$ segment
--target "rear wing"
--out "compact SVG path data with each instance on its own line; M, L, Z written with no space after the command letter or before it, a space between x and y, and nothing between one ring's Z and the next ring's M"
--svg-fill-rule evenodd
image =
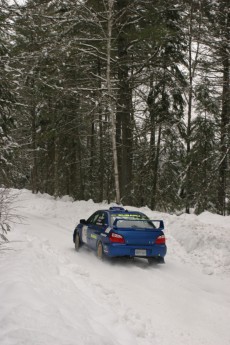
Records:
M138 222L145 222L152 223L154 226L156 231L157 230L162 230L163 232L164 228L164 222L163 220L159 220L143 219L130 219L127 217L120 217L116 218L113 224L113 226L117 226L118 221L122 220L123 222L123 220L133 222L133 221Z

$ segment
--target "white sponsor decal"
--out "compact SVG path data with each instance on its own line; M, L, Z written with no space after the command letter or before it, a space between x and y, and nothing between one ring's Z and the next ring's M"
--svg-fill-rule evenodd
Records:
M108 227L105 231L105 233L109 233L111 229L111 227Z
M87 243L87 230L88 228L85 224L82 228L82 241L85 243Z

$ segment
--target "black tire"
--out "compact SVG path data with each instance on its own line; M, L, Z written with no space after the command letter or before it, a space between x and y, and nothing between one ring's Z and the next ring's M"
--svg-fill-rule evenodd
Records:
M147 259L150 266L151 265L158 263L157 262L155 257L150 257Z
M98 258L98 259L102 260L104 259L104 255L103 246L101 241L99 241L97 245L97 249L96 254Z
M81 242L80 237L78 232L77 231L75 238L75 250L78 251L79 251L79 249L81 246Z
M164 258L162 257L149 257L148 260L149 265L157 264L161 264L165 263Z
M165 262L164 257L158 257L157 259L157 263L160 264L165 264Z

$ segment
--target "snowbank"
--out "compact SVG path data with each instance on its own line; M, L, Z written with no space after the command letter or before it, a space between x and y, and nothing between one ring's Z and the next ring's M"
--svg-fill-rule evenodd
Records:
M76 253L72 242L72 234L75 224L82 218L86 218L98 209L108 208L107 204L96 204L91 201L74 201L67 196L57 200L45 194L34 195L23 189L19 194L17 211L23 218L23 222L14 225L13 230L8 236L10 241L0 252L0 345L9 345L166 345L226 345L230 345L229 321L230 317L229 236L229 218L205 213L199 216L191 215L178 216L154 212L145 207L140 209L154 219L164 219L166 226L165 230L168 246L168 252L165 265L149 266L145 259L135 259L134 261L100 262L91 251L82 248L80 252Z
M198 216L193 214L182 214L180 216L151 211L148 207L143 207L139 209L134 207L125 206L127 209L138 210L142 211L152 219L163 219L165 222L165 233L168 241L168 250L173 260L181 260L195 265L206 274L230 274L230 216L225 217L207 212L205 212ZM22 190L20 194L19 203L22 208L25 207L28 213L48 218L53 224L59 226L65 222L67 228L72 231L81 218L88 218L95 210L107 208L111 205L104 203L95 203L91 200L87 201L74 201L69 196L65 196L56 200L52 196L40 193L35 195L26 190ZM179 250L178 245L181 247Z

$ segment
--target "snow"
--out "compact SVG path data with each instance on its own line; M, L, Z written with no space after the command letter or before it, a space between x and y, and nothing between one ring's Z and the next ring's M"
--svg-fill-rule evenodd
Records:
M106 204L97 204L92 201L74 201L67 196L56 200L45 194L32 195L29 191L23 190L18 192L18 205L17 213L24 217L20 224L14 224L13 229L8 236L10 242L0 247L0 345L166 345L230 345L230 337L230 218L204 212L200 216L183 214L179 216L153 212L146 207L140 209L152 219L163 219L165 223L165 233L167 238L168 252L165 265L149 266L145 259L106 261L100 262L91 251L83 247L79 253L75 252L72 240L73 229L80 218L86 218L98 209L107 208ZM126 207L130 209L137 209L133 207Z

